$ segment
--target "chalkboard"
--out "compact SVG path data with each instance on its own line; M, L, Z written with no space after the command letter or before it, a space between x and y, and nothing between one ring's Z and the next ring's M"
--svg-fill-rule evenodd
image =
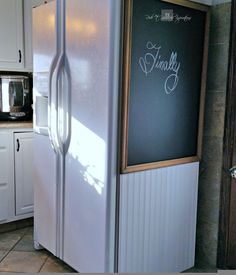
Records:
M207 56L209 21L209 7L182 0L168 0L164 1L158 0L126 0L124 55L123 103L122 168L122 172L129 172L195 161L200 158L202 132Z

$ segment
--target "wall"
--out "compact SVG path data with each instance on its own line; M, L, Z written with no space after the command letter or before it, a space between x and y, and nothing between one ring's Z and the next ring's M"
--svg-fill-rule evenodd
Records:
M222 4L214 5L212 9L211 29L210 36L208 75L206 96L205 119L205 125L203 145L203 157L200 170L198 209L197 243L196 254L196 265L200 267L215 267L216 264L219 210L220 187L221 181L221 173L223 146L224 120L225 110L225 103L228 59L229 38L230 18L230 3L224 3ZM219 3L219 0L214 0L214 4Z

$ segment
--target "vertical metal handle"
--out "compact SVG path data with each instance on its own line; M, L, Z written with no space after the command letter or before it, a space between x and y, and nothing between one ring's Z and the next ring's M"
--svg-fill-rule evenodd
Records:
M56 83L55 78L57 78L59 62L60 52L60 33L61 23L60 12L58 6L60 6L60 1L57 2L56 17L56 32L57 36L56 41L56 53L51 64L50 70L49 73L49 82L48 103L48 132L52 147L55 153L58 153L59 147L58 143L56 130L57 124L57 102L57 98Z
M61 131L59 130L61 125L60 124L64 122L59 119L59 110L61 114L63 111L62 100L63 102L62 95L62 86L61 86L63 79L62 81L63 71L64 53L60 53L62 54L60 55L57 67L58 69L56 75L56 104L55 102L56 108L55 107L56 117L56 128L55 126L56 132L56 138L58 145L60 153L63 154L63 144L62 139L60 133Z
M48 102L48 130L49 138L51 142L52 147L55 152L57 152L58 148L58 147L56 143L54 131L52 129L53 125L53 121L55 124L55 119L52 115L52 87L53 83L52 79L57 65L58 55L59 54L56 54L52 62L49 74L49 83ZM55 104L54 103L53 106L55 110L56 108ZM55 86L54 89L55 91Z
M59 8L61 12L61 19L60 24L61 30L59 39L60 45L60 51L61 53L59 58L58 67L58 71L56 76L57 104L56 112L57 122L57 139L59 146L59 150L62 155L65 155L67 152L69 147L71 136L71 84L70 69L69 64L66 53L66 10L65 6L66 4L65 0L62 0L60 4L61 4Z
M57 76L57 95L58 99L57 118L57 138L59 145L59 147L61 154L65 155L67 152L69 148L71 136L71 81L69 64L66 56L65 54L61 56L61 58L60 69Z
M18 138L17 140L17 152L19 152L20 148L20 143Z
M66 119L65 134L65 138L64 143L65 151L67 152L69 148L71 140L71 75L69 62L67 57L65 54L65 73L67 84L65 93L66 97L66 103L64 106L64 107L66 114Z
M20 49L19 51L19 63L23 62L22 61L22 53Z

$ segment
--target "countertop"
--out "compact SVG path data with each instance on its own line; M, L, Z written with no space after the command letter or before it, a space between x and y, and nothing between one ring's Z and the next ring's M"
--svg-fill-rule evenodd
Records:
M9 128L7 129L12 128L33 128L33 122L31 121L17 121L19 122L13 121L15 122L7 121L0 121L0 128Z

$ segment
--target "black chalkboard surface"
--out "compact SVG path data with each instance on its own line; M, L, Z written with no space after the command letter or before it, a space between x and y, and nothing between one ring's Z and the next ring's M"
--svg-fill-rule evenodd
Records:
M124 59L124 92L123 133L122 172L136 171L163 166L195 161L199 158L200 152L204 99L206 62L207 52L209 9L203 5L193 4L189 1L133 0L128 0L126 8L126 21L125 28L126 34Z

